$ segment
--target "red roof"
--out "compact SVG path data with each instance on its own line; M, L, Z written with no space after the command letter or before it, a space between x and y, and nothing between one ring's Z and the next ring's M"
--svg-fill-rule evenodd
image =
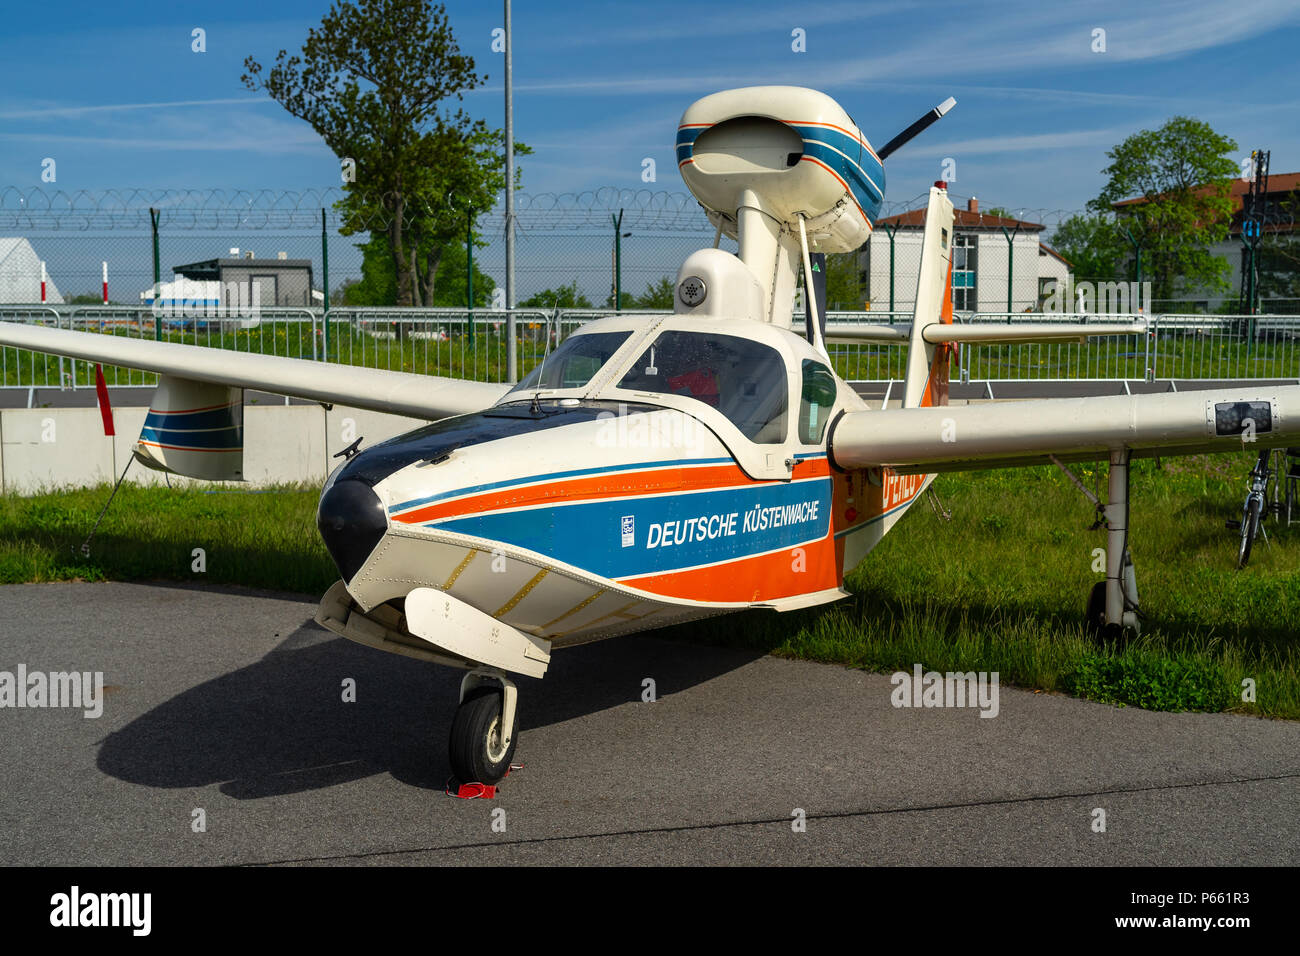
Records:
M1039 246L1041 252L1049 255L1055 258L1067 266L1067 268L1073 268L1073 263L1051 247L1040 241Z
M1267 195L1290 193L1300 188L1300 172L1273 174L1269 176ZM1228 196L1232 200L1234 213L1242 211L1243 197L1250 192L1251 182L1237 177L1232 179ZM1118 208L1147 202L1146 196L1142 196L1113 203L1112 208ZM1202 193L1207 191L1209 187L1199 187L1195 192Z
M1013 231L1018 225L1022 231L1041 231L1045 229L1044 225L1025 221L957 208L954 212L955 218L954 227L961 229L999 229L1001 226ZM924 226L926 209L922 207L911 211L877 220L877 225L889 225L901 228L920 228Z
M1240 236L1244 198L1250 191L1252 182L1238 178L1233 178L1230 183L1229 196L1232 206L1231 221L1229 227L1229 236ZM1282 173L1269 176L1266 196L1272 198L1265 206L1274 205L1288 195L1300 190L1300 173ZM1297 222L1296 221L1265 222L1263 228L1265 233L1289 233L1297 230ZM1147 202L1146 197L1138 197L1111 204L1117 210ZM1209 187L1199 187L1195 192L1203 194Z

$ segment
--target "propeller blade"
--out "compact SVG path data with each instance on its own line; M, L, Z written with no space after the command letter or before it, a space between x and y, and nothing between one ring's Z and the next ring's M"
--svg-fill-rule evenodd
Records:
M892 139L881 149L877 151L877 156L883 161L900 147L915 137L948 112L955 104L955 98L949 97L940 104L928 112Z

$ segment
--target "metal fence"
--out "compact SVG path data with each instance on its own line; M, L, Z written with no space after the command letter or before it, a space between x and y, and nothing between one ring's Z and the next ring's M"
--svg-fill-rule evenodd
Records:
M192 315L164 316L149 309L99 306L0 307L1 320L333 363L499 382L507 381L507 313L500 310L347 308L330 309L265 309L256 318ZM1081 343L967 344L958 350L951 375L958 382L1221 380L1279 379L1300 381L1300 315L1222 316L1164 314L1147 318L1147 332L1094 336ZM0 348L0 388L88 388L95 382L92 364L13 348ZM515 309L518 374L525 375L549 349L586 322L614 314L612 309ZM850 382L886 384L901 381L906 370L906 344L860 343L828 347L836 373ZM1136 315L1045 315L1030 313L974 313L956 316L960 323L1039 324L1044 322L1126 324L1144 317ZM906 313L828 312L828 330L844 323L895 324L912 320ZM106 382L113 387L153 386L157 376L134 369L105 367Z
M0 304L92 304L106 298L113 304L140 307L153 299L155 281L168 284L179 267L236 257L252 268L284 259L310 264L310 285L295 283L292 303L276 298L277 305L309 308L350 306L377 301L362 246L384 223L347 221L337 207L342 190L224 192L187 190L75 192L0 187L0 247L0 299ZM569 286L575 295L560 305L612 306L616 286L626 307L672 308L662 297L686 255L713 242L714 230L695 198L681 191L605 188L577 194L518 194L516 206L516 307L552 307L552 293ZM962 249L960 309L1040 309L1045 279L1062 271L1059 261L1039 254L1039 239L1050 243L1054 228L1078 210L985 207L973 213L964 197L952 196L963 213L958 232L980 232L978 246ZM885 204L875 234L854 257L831 257L830 309L910 309L919 261L919 233L890 221L891 216L924 206L924 196ZM474 215L474 302L468 299L465 237L459 236L445 246L438 286L425 306L505 308L504 216L499 208ZM1144 309L1148 314L1209 311L1237 298L1236 287L1210 299L1158 300ZM1265 313L1300 313L1294 285L1272 287L1265 283ZM1074 277L1074 281L1099 283L1136 276ZM1026 227L1009 233L997 224L1015 221ZM735 244L724 237L721 247L734 251Z

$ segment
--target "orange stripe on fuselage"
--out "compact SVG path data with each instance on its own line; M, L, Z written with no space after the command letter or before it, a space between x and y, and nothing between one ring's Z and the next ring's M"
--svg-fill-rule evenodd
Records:
M614 472L582 478L571 478L521 487L498 490L433 504L393 516L393 520L406 524L420 524L453 517L546 503L569 503L615 497L704 490L750 484L771 484L776 482L751 480L735 463L696 467L682 467L626 472ZM830 473L829 463L824 459L805 459L796 466L796 478L822 477Z
M761 602L829 589L840 585L841 578L835 542L830 532L816 541L766 554L743 558L712 566L681 571L673 571L619 580L621 584L668 597L705 602Z

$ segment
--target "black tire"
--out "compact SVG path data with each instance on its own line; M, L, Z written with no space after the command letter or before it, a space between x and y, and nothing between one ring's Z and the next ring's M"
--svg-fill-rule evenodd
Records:
M518 719L517 711L509 745L502 754L492 742L500 739L496 731L502 714L503 694L500 688L492 686L480 686L470 692L457 709L451 728L449 742L449 758L452 772L461 783L476 782L493 785L507 775L516 747Z
M1260 500L1253 496L1247 502L1246 510L1243 516L1239 549L1238 565L1239 569L1245 568L1249 559L1254 539L1258 531L1260 516Z
M1104 580L1094 584L1090 592L1085 613L1085 619L1089 631L1095 638L1100 637L1106 632L1105 612L1106 584Z

